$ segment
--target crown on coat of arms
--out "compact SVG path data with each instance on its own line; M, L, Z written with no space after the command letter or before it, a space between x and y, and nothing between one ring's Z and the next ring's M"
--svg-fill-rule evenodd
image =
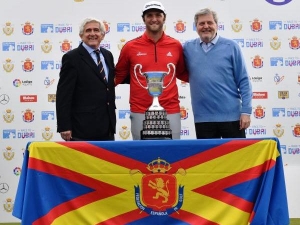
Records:
M171 169L170 162L169 164L166 160L160 159L158 156L158 158L159 159L153 160L149 163L148 164L147 169L153 173L165 173Z

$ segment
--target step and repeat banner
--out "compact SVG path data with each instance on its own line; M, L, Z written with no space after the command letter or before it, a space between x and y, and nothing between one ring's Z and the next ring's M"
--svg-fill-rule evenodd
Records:
M29 141L62 141L56 130L55 96L62 55L79 45L79 23L87 17L95 17L103 20L107 29L105 38L101 44L113 53L116 63L121 49L127 41L141 35L145 29L141 16L143 6L147 1L129 0L122 2L115 0L55 0L49 1L27 0L6 0L0 2L0 62L1 66L0 73L0 147L1 151L0 164L0 223L19 221L11 215L17 186L21 172L24 151ZM219 35L235 40L240 46L246 61L253 87L253 105L252 124L247 130L247 138L279 137L285 167L299 165L300 160L300 34L299 1L285 0L192 0L186 1L162 0L167 12L165 32L182 43L197 36L193 20L195 12L202 8L208 7L216 11L219 17ZM129 111L129 84L116 86L117 121L116 141L131 141ZM195 139L194 123L188 83L178 82L182 122L181 139ZM288 194L292 199L297 192Z

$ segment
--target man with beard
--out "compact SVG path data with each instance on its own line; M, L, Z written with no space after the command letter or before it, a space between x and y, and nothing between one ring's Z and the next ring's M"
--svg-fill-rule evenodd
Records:
M141 64L141 72L154 71L169 71L167 66L170 62L175 65L175 71L176 77L184 81L188 81L188 77L186 71L183 56L183 51L181 43L177 40L165 34L163 29L166 18L166 12L162 3L156 1L152 1L145 4L142 13L142 18L145 25L146 29L143 35L127 42L122 49L116 67L115 76L116 74L115 83L117 85L124 82L129 76L130 80L130 109L131 129L133 140L141 140L140 132L143 127L143 121L145 118L145 112L151 105L153 101L153 97L149 95L148 91L140 85L147 86L146 79L140 76L138 71L136 71L139 81L136 79L134 70L136 65ZM172 139L180 139L181 123L180 109L178 95L178 89L175 78L171 81L174 70L171 69L170 74L165 77L163 81L164 85L170 84L167 88L163 89L162 93L159 97L159 103L167 112L167 118L170 122L170 127L172 131Z

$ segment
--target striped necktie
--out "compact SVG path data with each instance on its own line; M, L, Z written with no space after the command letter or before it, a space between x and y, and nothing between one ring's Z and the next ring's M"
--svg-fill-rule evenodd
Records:
M101 76L106 82L106 77L103 65L100 58L100 51L101 50L97 49L93 51L95 52L97 59L98 64L97 62L97 65Z

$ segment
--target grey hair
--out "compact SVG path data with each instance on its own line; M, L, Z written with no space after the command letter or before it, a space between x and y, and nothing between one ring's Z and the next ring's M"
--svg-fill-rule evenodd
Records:
M197 12L196 13L194 17L195 26L196 24L197 26L198 17L201 16L206 15L210 15L210 14L212 15L214 20L216 24L218 24L218 20L217 13L214 11L208 8L203 8L205 9L202 9Z
M104 23L102 21L95 18L85 18L87 19L83 20L79 27L79 35L82 35L84 33L84 29L85 25L91 22L95 22L99 24L99 28L101 33L104 35L106 31L106 29Z

